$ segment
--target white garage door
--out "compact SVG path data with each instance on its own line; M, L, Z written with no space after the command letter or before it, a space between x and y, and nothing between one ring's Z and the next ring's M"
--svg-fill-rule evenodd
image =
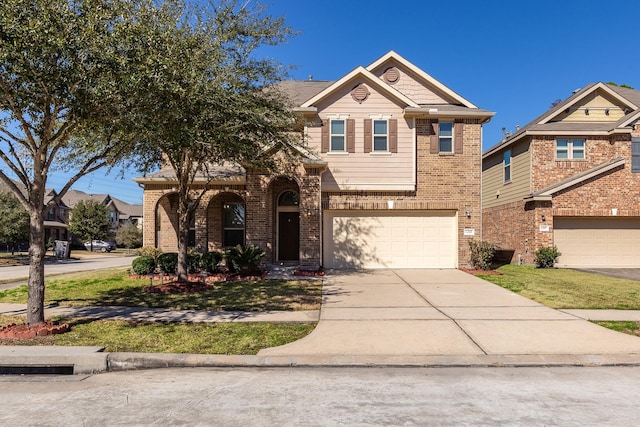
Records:
M378 211L324 211L324 265L328 268L455 268L457 263L457 220L455 211L394 211L382 213Z
M562 254L558 261L558 266L569 267L608 267L612 268L635 267L640 267L640 218L592 218L554 217L554 243Z

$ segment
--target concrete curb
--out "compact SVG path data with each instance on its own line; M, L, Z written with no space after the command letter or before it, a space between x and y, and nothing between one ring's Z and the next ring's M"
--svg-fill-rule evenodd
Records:
M134 353L109 353L107 359L108 371L119 371L164 368L191 367L214 367L223 368L246 367L280 368L285 367L441 367L547 367L573 366L577 367L594 366L640 366L640 354L631 354L609 355L605 354L585 355L522 355L440 356L276 356L203 355L199 354L156 354Z
M462 367L573 367L616 366L640 366L640 354L541 354L519 355L432 355L370 356L347 355L341 356L275 356L142 353L121 352L105 353L101 347L82 347L52 346L44 347L4 346L0 349L0 367L73 367L73 374L93 374L107 372L169 368L245 368L340 367L418 367L433 368Z

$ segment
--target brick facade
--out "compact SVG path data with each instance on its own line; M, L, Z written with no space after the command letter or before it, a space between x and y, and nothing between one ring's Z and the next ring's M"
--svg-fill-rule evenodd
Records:
M534 254L540 247L550 247L554 245L553 234L554 217L640 217L640 207L638 200L640 185L640 173L631 173L631 138L640 136L640 125L636 124L631 133L589 137L585 139L585 158L578 160L556 160L556 136L533 136L529 145L531 153L531 193L545 189L617 158L624 158L625 164L554 193L551 201L519 201L484 209L483 214L483 239L511 253L510 261L514 263L521 262L528 264L534 263Z
M293 176L268 176L252 171L247 172L245 185L213 185L205 192L195 213L195 250L201 252L223 250L223 206L228 203L242 203L245 208L245 244L259 246L267 251L267 262L277 262L277 199L286 189L299 193L300 231L300 264L304 266L320 266L320 170L311 168L307 171L301 165ZM156 246L166 252L177 252L177 237L178 219L176 210L177 204L177 196L170 185L145 184L144 197L145 216L144 229L144 246ZM193 191L199 191L196 185Z

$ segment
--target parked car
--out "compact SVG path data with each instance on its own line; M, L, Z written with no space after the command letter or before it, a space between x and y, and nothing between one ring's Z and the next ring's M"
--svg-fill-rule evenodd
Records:
M109 252L116 249L116 245L113 243L100 240L94 240L91 242L85 242L84 245L87 250L91 251L93 245L93 251Z

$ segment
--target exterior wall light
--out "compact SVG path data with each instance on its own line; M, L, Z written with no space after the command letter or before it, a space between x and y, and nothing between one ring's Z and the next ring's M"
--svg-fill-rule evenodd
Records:
M544 214L542 216L541 214L541 219L543 222L546 221L546 218Z

